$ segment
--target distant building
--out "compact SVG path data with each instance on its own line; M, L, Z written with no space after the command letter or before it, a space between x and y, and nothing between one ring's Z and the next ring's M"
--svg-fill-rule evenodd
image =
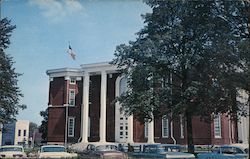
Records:
M116 67L107 63L97 63L95 64L87 64L83 65L79 68L65 68L48 70L47 74L50 78L49 90L48 113L48 142L61 144L68 143L75 143L80 142L85 143L93 141L102 142L119 142L128 143L145 142L152 143L156 142L163 143L168 143L187 144L187 129L185 121L181 116L178 120L171 121L167 114L161 118L149 123L141 123L132 116L127 117L121 112L119 103L113 103L115 97L120 95L126 88L126 78L121 76ZM215 119L209 123L201 121L199 117L194 117L192 121L193 125L193 134L194 144L198 145L227 144L238 142L237 122L231 120L225 115L217 115Z
M3 127L2 141L2 145L14 145L15 135L15 123L10 123L8 124L4 124Z
M16 122L5 124L3 126L3 130L4 130L2 134L2 145L28 145L29 137L29 121L27 120L17 120Z

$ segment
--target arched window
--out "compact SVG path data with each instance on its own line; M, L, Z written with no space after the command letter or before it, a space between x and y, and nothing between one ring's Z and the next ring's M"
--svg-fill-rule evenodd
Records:
M116 124L115 128L117 133L116 134L116 141L119 142L126 142L126 141L128 137L128 118L120 111L121 106L118 101L116 104L116 116L115 118ZM116 83L116 88L117 86L116 92L116 96L119 96L124 93L127 89L127 81L126 77L118 77Z
M119 95L120 95L126 91L127 89L127 80L124 76L120 81L119 86L120 90L119 88Z

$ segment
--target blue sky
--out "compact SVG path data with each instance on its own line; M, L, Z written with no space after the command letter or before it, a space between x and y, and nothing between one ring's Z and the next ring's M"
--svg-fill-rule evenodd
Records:
M81 64L104 62L112 60L116 45L123 43L128 43L129 40L134 40L136 37L135 33L139 31L144 25L141 15L152 10L140 0L83 0L79 1L71 0L4 0L2 3L2 17L8 17L17 28L14 31L11 38L11 46L5 51L14 58L16 71L23 74L19 79L18 85L24 95L20 102L27 105L27 109L20 112L16 119L23 119L32 121L39 125L42 119L39 114L40 111L46 109L48 101L49 78L46 74L46 70L51 69L68 67L79 68ZM76 61L72 60L67 53L69 40L73 50L76 54Z

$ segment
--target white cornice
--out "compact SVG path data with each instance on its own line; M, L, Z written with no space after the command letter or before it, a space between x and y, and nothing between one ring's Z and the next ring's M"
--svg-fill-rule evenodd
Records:
M117 66L109 64L109 62L100 62L100 63L84 64L81 65L81 67L84 72L93 73L99 74L103 71L106 71L108 73L113 73L117 72Z
M50 76L48 77L58 77L73 76L82 76L82 70L78 68L62 68L58 69L54 69L48 70L47 69L46 74Z
M47 70L46 73L49 77L53 78L54 77L62 77L71 76L80 77L84 76L84 73L93 74L100 74L104 71L109 74L110 73L116 73L118 69L117 70L117 66L109 64L109 62L102 62L100 63L85 64L79 65L82 67L80 68L63 68Z

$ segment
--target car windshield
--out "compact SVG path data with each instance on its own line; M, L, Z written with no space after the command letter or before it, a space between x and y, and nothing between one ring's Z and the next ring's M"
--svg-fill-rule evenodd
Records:
M65 152L65 148L63 147L43 147L41 151L42 152Z
M99 145L101 146L97 146L96 149L98 151L106 151L113 150L117 150L117 146L113 145Z
M248 153L247 150L244 150L240 148L236 147L221 147L221 152L227 154L241 154Z
M2 147L1 149L0 147L0 152L13 151L18 151L22 152L22 148L18 147Z

